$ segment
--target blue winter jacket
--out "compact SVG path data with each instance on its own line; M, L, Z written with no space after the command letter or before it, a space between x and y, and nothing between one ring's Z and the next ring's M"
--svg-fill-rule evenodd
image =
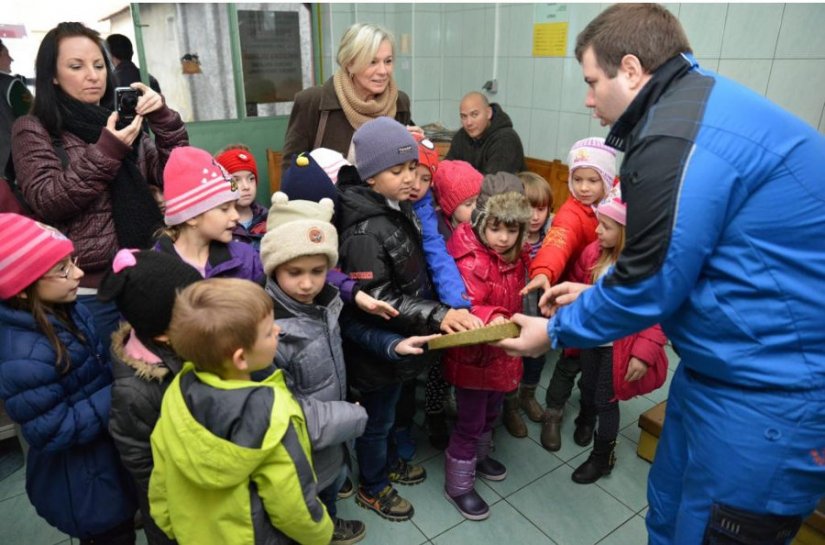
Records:
M22 433L29 446L26 482L28 497L40 516L63 532L81 538L101 533L133 517L136 510L136 498L131 478L122 466L113 442L107 431L112 378L105 350L96 335L92 315L80 304L73 305L72 318L87 342L82 342L55 319L52 324L71 355L71 367L64 373L56 367L56 355L52 346L38 328L31 314L0 303L0 396L10 417L22 427Z
M622 195L627 204L626 246L612 272L580 296L574 304L558 312L547 328L554 344L586 348L639 331L660 321L688 370L709 379L746 388L800 390L825 388L825 331L823 327L825 251L825 138L810 126L759 95L730 80L700 69L691 55L677 55L658 69L612 128L606 143L625 152L621 173Z
M421 224L423 248L428 269L439 299L443 303L453 308L470 308L470 303L464 283L453 258L447 251L446 242L439 231L437 218L432 202L431 190L429 191L418 201L413 204L413 209Z

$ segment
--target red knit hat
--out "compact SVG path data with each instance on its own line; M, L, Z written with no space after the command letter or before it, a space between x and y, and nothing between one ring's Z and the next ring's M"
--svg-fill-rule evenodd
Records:
M440 163L433 179L433 186L438 203L446 216L450 218L459 204L480 193L483 175L468 163L460 160L445 160Z
M239 196L237 185L221 165L207 152L198 148L186 146L173 148L164 170L164 199L166 204L164 222L169 226L178 225L226 202L237 200Z
M55 265L74 251L73 243L61 233L54 228L17 214L3 213L0 217L0 232L4 233L0 241L0 300L6 300L19 293L38 280Z
M419 158L419 164L428 168L433 176L434 176L438 168L439 162L438 152L437 151L434 144L428 139L419 133L413 133L414 138L418 144Z
M256 162L252 153L247 150L239 148L233 148L225 151L216 157L217 162L225 168L229 174L233 174L239 171L250 171L258 179L258 172Z

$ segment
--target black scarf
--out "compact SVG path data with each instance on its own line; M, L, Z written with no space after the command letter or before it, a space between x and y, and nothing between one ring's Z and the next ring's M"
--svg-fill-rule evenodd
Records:
M137 164L142 132L133 144L129 153L124 158L116 175L109 187L114 225L119 248L149 249L153 241L153 235L163 224L162 215ZM103 106L83 103L72 98L58 90L57 95L64 129L90 144L97 142L112 110Z

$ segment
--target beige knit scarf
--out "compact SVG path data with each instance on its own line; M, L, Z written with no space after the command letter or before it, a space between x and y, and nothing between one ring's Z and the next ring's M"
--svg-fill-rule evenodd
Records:
M335 92L348 121L356 130L362 125L369 121L381 116L396 117L398 91L394 79L390 78L386 90L380 95L371 100L365 101L357 96L353 82L344 69L340 68L336 71L333 80Z

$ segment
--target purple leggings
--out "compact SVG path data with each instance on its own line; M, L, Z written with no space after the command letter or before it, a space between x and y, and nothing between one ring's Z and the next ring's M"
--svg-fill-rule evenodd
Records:
M476 456L476 446L479 438L483 433L491 430L494 422L501 410L502 402L505 393L497 391L468 389L456 387L455 392L457 407L457 420L450 438L447 452L454 458L461 460L470 460Z

